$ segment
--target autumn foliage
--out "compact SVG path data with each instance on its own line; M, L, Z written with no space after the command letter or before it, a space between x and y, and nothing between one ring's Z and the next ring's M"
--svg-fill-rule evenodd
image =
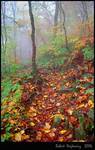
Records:
M93 87L93 76L85 76L85 69L81 72L80 77L75 68L69 69L64 73L56 71L52 72L48 70L43 69L39 69L39 75L35 82L31 78L27 80L23 78L23 80L19 78L19 80L13 81L13 85L20 83L22 94L19 102L17 103L13 98L13 93L15 89L13 91L10 91L10 97L11 101L4 99L2 103L2 107L7 106L6 108L2 110L2 117L8 113L10 117L2 118L2 139L7 138L12 141L18 141L16 142L25 141L32 142L32 141L36 142L38 141L42 142L57 141L63 142L84 141L82 142L88 141L92 138L93 122L92 114L89 115L90 111L92 111L94 106L93 99L93 93L91 90ZM6 137L9 132L5 130L11 131L9 137ZM73 61L76 62L76 67L80 64L75 60ZM79 130L84 133L79 134ZM81 65L84 65L83 62ZM86 64L86 66L88 65L90 64ZM9 125L7 126L4 125Z

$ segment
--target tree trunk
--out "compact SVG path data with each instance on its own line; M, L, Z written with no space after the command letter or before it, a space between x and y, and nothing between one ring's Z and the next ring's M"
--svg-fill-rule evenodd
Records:
M13 17L13 28L14 32L13 30L14 34L14 43L16 40L16 31L15 28L16 30L15 25L16 20L15 22L16 18L15 20L16 16L15 18L16 14L16 5L15 0L12 4ZM17 59L16 52L16 48L15 47L14 52L15 64Z
M82 1L81 4L82 2L82 6L84 14L83 17L84 15L83 19L84 25L84 31L85 35L89 35L90 33L89 20L87 8L87 4L86 1ZM88 28L88 32L87 30Z
M61 13L62 11L63 17L63 21L62 25L63 23L63 27L65 38L65 46L68 50L68 44L67 33L65 25L65 14L64 10L62 6L62 5L61 1L59 4L60 8Z
M2 49L3 47L2 51L3 57L2 55L3 61L3 67L6 72L6 51L7 37L6 24L5 20L6 12L6 8L5 1L2 1L1 9L2 13L2 23L1 21L2 25L1 23L2 27L2 31L0 32L2 32L1 36L2 34L2 40L3 46Z
M31 1L28 1L29 8L29 12L31 24L32 32L31 36L32 42L32 72L35 74L37 70L36 65L36 50L35 37L35 30L34 19L32 11Z
M59 13L60 23L60 32L62 33L63 32L62 19L62 13L60 7L60 3L59 5L59 9L60 15Z
M55 1L55 9L54 22L54 36L56 36L57 31L58 19L59 6L59 2L57 1Z

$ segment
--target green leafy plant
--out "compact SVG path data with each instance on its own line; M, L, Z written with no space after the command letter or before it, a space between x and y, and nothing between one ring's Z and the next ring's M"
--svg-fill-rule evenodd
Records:
M78 139L83 140L85 137L85 132L83 128L84 127L79 127L81 128L76 128L75 131L75 138Z
M1 140L2 142L7 141L10 139L11 135L10 130L12 127L13 126L9 123L6 124L5 134L1 136Z
M94 109L92 109L94 108L90 109L88 113L88 117L92 119L93 121L94 119Z
M12 88L12 84L11 80L9 80L2 82L1 85L3 88L1 95L2 95L2 99L3 99L8 96Z
M94 91L94 88L90 88L88 89L87 89L85 93L87 94L88 93L92 93L93 95Z
M60 115L57 114L55 115L54 115L53 119L52 128L57 126L61 123L62 119L62 115L58 114Z
M85 47L84 49L82 49L84 56L84 58L88 60L92 60L94 57L94 50L89 46Z

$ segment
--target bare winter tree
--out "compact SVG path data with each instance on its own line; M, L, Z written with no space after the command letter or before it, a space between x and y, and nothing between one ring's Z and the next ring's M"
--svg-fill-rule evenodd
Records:
M52 25L52 19L51 21L52 15L47 6L47 3L44 1L40 4L45 13L45 19L48 21L49 25Z
M31 24L32 32L31 36L32 42L32 70L35 75L37 70L36 65L36 50L35 37L35 29L34 18L32 10L31 2L29 1L28 0L29 9L29 13Z

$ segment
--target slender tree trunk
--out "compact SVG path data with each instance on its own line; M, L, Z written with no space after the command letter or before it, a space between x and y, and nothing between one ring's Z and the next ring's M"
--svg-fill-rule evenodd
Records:
M15 13L16 9L15 11L16 7L15 3L14 1L12 5L13 17L13 28L14 32L13 30L14 34L14 43L16 40L16 35L15 24L16 20L15 22L16 18L15 20L16 12ZM16 62L17 57L16 54L16 48L14 48L14 52L15 64Z
M65 13L63 8L61 2L59 3L60 7L60 11L62 12L63 16L63 26L64 34L65 36L64 35L65 39L65 46L68 50L68 44L67 33L65 25Z
M59 6L59 2L57 1L55 1L55 9L54 22L54 36L56 36L57 31L58 19Z
M84 15L83 19L84 25L84 33L85 35L89 35L90 33L89 20L88 14L87 5L86 1L81 1L84 14L83 17ZM88 29L88 30L87 31L87 29Z
M5 47L4 48L6 52L6 49L7 37L6 25L5 18L6 10L5 5L5 1L4 3L4 7L3 10L4 8L3 15L3 21L4 31L4 35L5 39L4 37L5 41L4 43Z
M5 18L6 14L6 10L5 1L2 1L1 9L2 11L2 32L1 30L2 34L2 38L3 46L2 52L3 56L2 55L3 61L3 67L6 72L6 50L7 36L6 25Z
M29 12L31 24L32 32L31 36L32 42L32 70L34 74L35 74L37 70L36 65L36 50L35 37L35 30L34 19L32 11L31 1L28 1L29 8Z
M59 8L60 16L59 14L60 20L60 32L62 33L63 32L62 21L62 13L60 7L60 6L59 4Z
M63 27L65 38L65 46L68 50L68 45L67 34L66 27L65 29L65 24L63 22Z

